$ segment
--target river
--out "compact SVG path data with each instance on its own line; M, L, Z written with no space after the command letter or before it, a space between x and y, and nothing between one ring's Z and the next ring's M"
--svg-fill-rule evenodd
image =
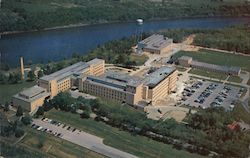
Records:
M14 34L2 35L0 42L1 62L6 63L13 67L19 64L18 60L20 56L23 56L26 64L29 63L45 63L49 61L57 61L62 59L71 57L73 53L84 54L88 53L92 49L99 45L112 40L119 39L123 37L127 37L137 33L139 29L136 23L128 22L124 23L117 23L107 24L93 25L60 29L41 31L20 33ZM173 28L221 28L246 23L250 21L250 18L195 18L193 19L175 19L171 20L149 21L145 21L141 29L145 32L149 32L158 31L162 29Z

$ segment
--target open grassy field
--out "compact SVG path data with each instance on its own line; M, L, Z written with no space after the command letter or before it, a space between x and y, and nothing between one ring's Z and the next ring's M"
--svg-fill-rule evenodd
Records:
M187 158L203 157L198 155L189 153L185 151L179 151L173 148L169 145L154 141L145 137L136 135L136 136L132 135L129 133L112 127L101 122L97 122L91 119L81 119L79 115L55 110L54 109L45 114L46 117L54 119L70 125L77 128L82 130L100 137L104 138L104 143L111 146L138 156L144 158L148 158L165 157L163 158L172 157L183 157Z
M240 83L242 82L242 79L240 77L236 76L230 76L228 80L229 82L233 82Z
M0 143L1 151L0 149L1 156L5 157L14 158L41 158L48 157L47 155L40 152L29 150L29 148L17 145L14 145L7 141L2 139L0 139Z
M70 158L76 158L80 157L89 158L104 158L104 156L77 145L56 137L40 132L37 131L29 128L28 130L27 128L27 134L23 140L21 141L20 145L29 149L32 151L35 151L39 153L42 153L50 157Z
M239 105L236 105L233 111L233 115L237 118L244 121L246 123L250 124L250 119L248 111L247 113L246 111L242 105L238 104Z
M28 88L33 86L37 83L33 82L21 82L23 83L15 84L0 84L0 103L5 103L6 101L10 101L11 97L15 94L16 94L20 91L25 88Z
M136 63L136 65L143 65L148 59L149 58L145 55L143 55L131 54L130 56L130 60L133 61L137 62Z
M222 65L231 66L238 66L247 71L250 72L250 57L240 55L225 53L220 52L216 51L213 51L202 49L198 51L180 51L173 56L174 59L176 59L182 56L188 56L193 57L194 60L197 60L202 62L206 62L212 64Z
M176 69L181 72L185 72L187 69L181 66L176 66Z
M215 78L221 80L225 80L227 76L226 74L213 72L211 71L207 71L199 69L194 68L190 70L189 73L197 75L199 75L211 78Z

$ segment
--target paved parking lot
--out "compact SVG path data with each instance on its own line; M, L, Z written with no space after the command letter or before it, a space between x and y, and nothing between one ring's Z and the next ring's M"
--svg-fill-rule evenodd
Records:
M207 81L201 81L199 80L192 85L188 85L184 90L184 96L185 100L182 104L188 105L189 106L200 107L205 109L211 106L215 106L219 107L219 106L223 107L228 110L231 110L234 106L235 101L239 99L239 92L241 88L235 86L220 84L222 83L218 83Z
M63 128L64 125L62 123L60 126L43 121L40 119L34 119L33 122L33 124L35 124L41 127L46 128L52 130L52 133L57 132L57 133L61 133L61 138L66 140L75 144L77 144L88 149L109 157L114 158L139 158L133 155L119 150L109 146L103 144L103 139L98 137L79 130L77 129L74 130L74 132L71 130L75 129L71 127L72 128L68 130L68 126L67 126Z

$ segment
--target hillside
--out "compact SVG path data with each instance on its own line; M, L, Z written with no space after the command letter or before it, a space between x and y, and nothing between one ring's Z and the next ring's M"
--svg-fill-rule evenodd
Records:
M135 0L80 0L3 0L1 5L0 16L0 32L13 31L36 30L53 27L75 24L86 24L101 23L117 21L125 21L134 20L138 18L149 19L169 18L188 17L195 17L200 16L204 17L219 16L250 16L250 3L245 0Z

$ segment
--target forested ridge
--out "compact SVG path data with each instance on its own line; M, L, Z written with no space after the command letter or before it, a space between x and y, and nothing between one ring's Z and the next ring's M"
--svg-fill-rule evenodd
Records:
M194 45L212 48L216 48L219 49L248 54L250 54L250 24L245 24L247 25L229 27L221 29L168 29L160 31L161 34L163 34L168 37L173 38L174 42L179 42L183 41L186 37L192 34L194 34L195 35L193 43Z
M250 16L250 3L245 0L170 0L135 0L107 0L103 1L97 0L3 0L1 5L0 14L0 32L13 31L17 31L38 30L46 28L75 24L86 24L101 23L117 21L127 21L134 20L138 18L149 19L169 18L188 17L195 17L199 16L201 17L224 16Z

